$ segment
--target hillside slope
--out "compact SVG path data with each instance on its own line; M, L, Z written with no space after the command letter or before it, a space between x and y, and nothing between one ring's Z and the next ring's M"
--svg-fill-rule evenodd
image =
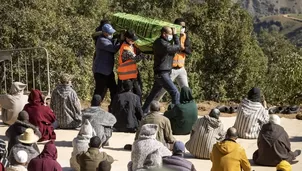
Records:
M249 11L252 15L257 16L263 16L281 14L294 13L299 14L297 13L302 13L302 0L232 0L234 1L242 4L243 7Z

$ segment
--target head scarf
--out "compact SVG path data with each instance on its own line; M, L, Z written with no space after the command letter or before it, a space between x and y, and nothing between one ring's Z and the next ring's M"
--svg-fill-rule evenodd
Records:
M88 119L85 119L84 123L83 123L79 132L77 138L82 139L89 139L93 137L93 135L95 135L94 129L93 128L90 123Z
M261 102L261 93L259 88L254 87L254 88L251 89L248 93L248 100L249 100L253 102Z
M24 84L20 82L14 82L11 87L11 94L13 95L22 93L22 95L25 88L26 88L26 84Z
M93 96L92 102L91 100L91 105L92 107L96 107L100 106L101 100L102 102L102 97L100 95L96 94Z
M142 126L139 134L139 139L155 139L158 131L158 125L154 124L146 124Z
M31 104L42 105L44 105L44 100L42 96L42 93L38 90L33 90L35 89L31 90L31 92L29 96L28 102Z
M46 158L56 160L57 158L57 149L53 141L49 141L51 142L46 143L42 152L38 157L39 158Z
M180 103L183 104L192 102L194 100L193 98L191 89L188 87L185 86L181 88L180 97Z

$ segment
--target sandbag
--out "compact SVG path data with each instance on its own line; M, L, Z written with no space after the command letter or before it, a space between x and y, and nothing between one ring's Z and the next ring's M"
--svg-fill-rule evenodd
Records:
M165 26L174 27L179 34L182 27L168 22L153 19L136 15L129 14L123 13L116 13L115 15L114 13L112 20L112 24L117 31L118 32L129 29L134 30L139 38L139 40L135 42L139 49L143 52L148 52L152 51L152 47L153 43L160 35L161 28Z

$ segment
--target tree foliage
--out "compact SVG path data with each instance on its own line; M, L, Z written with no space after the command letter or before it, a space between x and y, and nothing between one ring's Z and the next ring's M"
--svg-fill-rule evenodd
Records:
M267 98L273 102L292 102L291 97L299 92L302 73L301 66L301 52L283 38L276 34L263 33L259 38L259 43L253 33L253 22L251 16L237 4L233 4L230 0L207 0L201 4L196 4L188 0L104 0L61 0L55 1L47 0L43 1L37 0L0 0L0 18L2 22L0 29L0 49L40 46L46 47L50 52L51 82L52 88L56 85L58 76L62 71L75 75L74 86L83 101L91 96L94 84L91 68L94 49L94 44L91 35L101 18L109 18L114 12L125 12L172 22L177 18L181 17L185 18L192 43L193 54L186 59L186 68L188 72L190 86L197 101L204 100L240 100L252 86L257 86L264 89ZM146 61L139 64L144 86L143 96L147 96L153 83L153 61Z

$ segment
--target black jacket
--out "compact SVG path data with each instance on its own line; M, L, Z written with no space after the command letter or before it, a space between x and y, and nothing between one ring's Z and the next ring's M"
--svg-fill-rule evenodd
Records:
M19 143L18 139L20 135L24 133L27 128L32 128L37 136L40 138L41 138L41 134L38 128L33 125L29 123L24 122L17 120L15 123L8 128L5 134L7 135L5 136L9 138L8 143L8 154L10 154L10 151L11 149L14 145ZM38 148L36 145L35 148Z
M114 116L115 116L117 121L113 128L115 128L119 131L125 132L132 129L133 130L137 129L139 125L139 121L142 119L143 113L141 105L139 96L130 91L128 92L123 92L119 94L116 95L113 101L112 106L112 112Z
M174 44L175 45L172 44L168 41L165 38L161 37L156 40L155 41L153 45L154 61L154 73L156 74L164 72L170 72L172 69L173 59L175 55L180 49L181 48L180 43L179 37L176 35L173 36Z
M194 166L191 162L187 160L182 157L178 156L166 156L168 157L163 157L163 167L166 168L170 169L174 171L196 171L195 167Z

